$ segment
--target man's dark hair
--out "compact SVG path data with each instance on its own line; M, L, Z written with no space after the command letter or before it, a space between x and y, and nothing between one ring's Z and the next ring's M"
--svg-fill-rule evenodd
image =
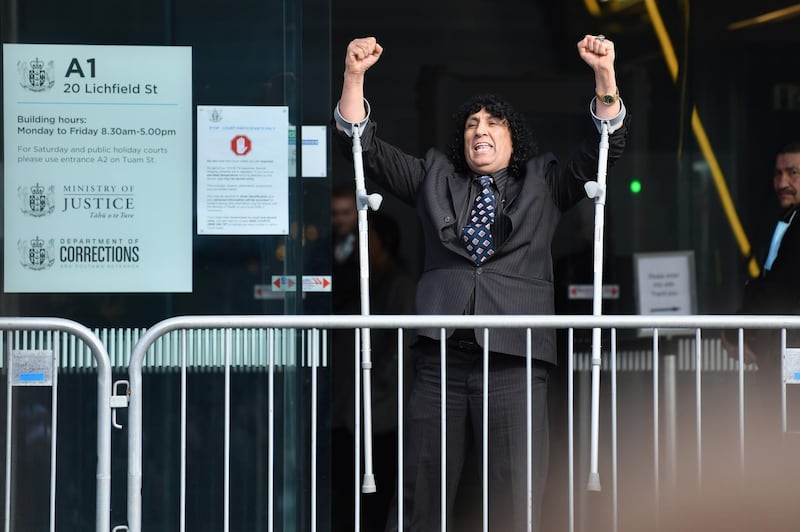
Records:
M331 198L346 198L351 197L355 198L355 187L352 185L338 185L333 187L331 193Z
M781 146L777 152L777 154L800 153L800 141L791 141Z
M484 94L473 97L461 105L453 117L455 132L449 152L449 158L458 172L468 172L469 168L464 153L464 134L466 121L468 117L484 109L492 116L507 121L511 135L513 151L509 164L508 171L509 175L516 177L524 177L527 161L535 155L537 150L533 136L528 123L524 116L518 112L507 102L495 94Z

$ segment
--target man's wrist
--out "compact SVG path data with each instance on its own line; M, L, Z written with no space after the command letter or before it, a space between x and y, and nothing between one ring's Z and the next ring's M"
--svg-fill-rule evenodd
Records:
M618 101L620 106L618 111L615 116L608 118L601 118L596 112L598 106L605 106L599 103L597 97L595 96L590 103L589 110L592 118L597 128L598 132L601 132L603 122L607 123L609 127L609 133L612 133L622 126L627 113L623 100L619 97Z
M345 119L341 114L339 108L339 104L338 102L334 110L334 120L338 128L344 132L347 136L352 137L353 135L353 126L358 125L359 129L363 130L369 120L371 109L368 101L365 98L363 101L366 115L364 119L359 122L351 122Z
M363 85L365 77L363 72L351 72L345 71L343 78L345 82L350 83L355 83Z

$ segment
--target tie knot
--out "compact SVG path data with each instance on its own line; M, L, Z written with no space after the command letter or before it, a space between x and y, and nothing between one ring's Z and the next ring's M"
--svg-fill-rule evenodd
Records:
M484 175L486 176L481 176L477 177L477 178L481 185L482 186L487 187L485 186L490 186L493 182L493 177L489 175Z

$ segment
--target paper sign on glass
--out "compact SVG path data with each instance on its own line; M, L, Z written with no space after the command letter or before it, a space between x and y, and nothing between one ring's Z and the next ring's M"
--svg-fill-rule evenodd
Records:
M289 139L288 106L197 106L197 234L203 235L288 235L288 213Z

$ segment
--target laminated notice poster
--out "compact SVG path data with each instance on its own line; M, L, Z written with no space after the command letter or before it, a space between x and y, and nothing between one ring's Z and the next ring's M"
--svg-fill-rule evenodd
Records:
M202 235L288 235L289 171L289 137L288 106L197 106L197 234Z
M187 292L192 290L192 84L191 48L184 47L3 44L4 141L4 288L5 292Z

